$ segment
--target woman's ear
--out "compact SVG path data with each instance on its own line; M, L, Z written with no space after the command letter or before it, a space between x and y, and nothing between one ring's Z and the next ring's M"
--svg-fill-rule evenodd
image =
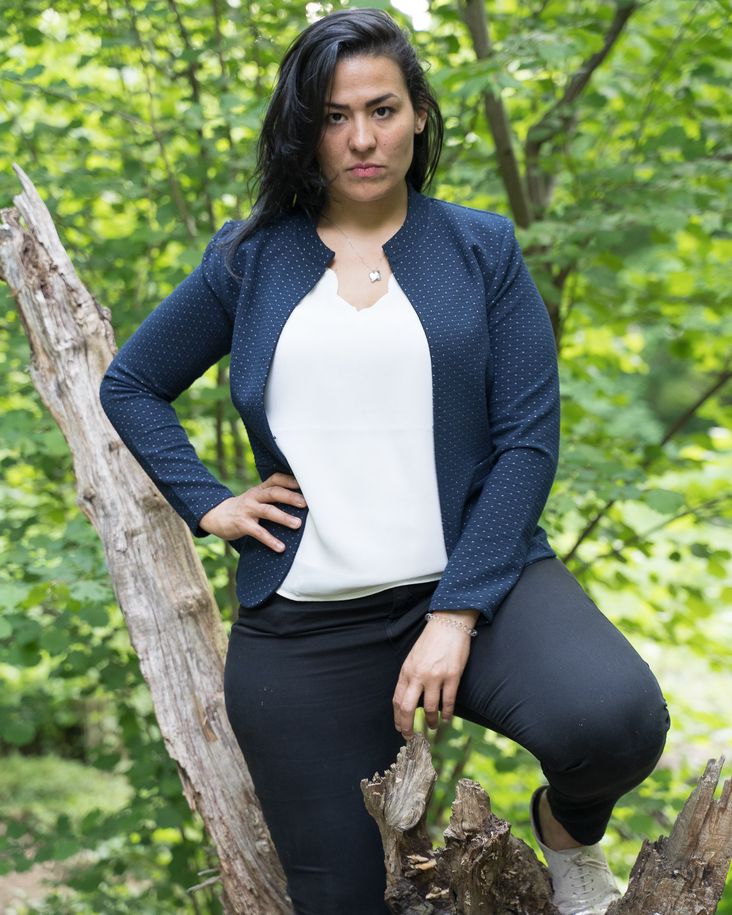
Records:
M425 110L421 110L415 114L415 133L422 133L426 124L428 112Z

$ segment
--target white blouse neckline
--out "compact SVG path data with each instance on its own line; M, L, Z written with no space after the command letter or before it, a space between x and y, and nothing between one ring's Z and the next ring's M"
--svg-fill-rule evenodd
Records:
M339 278L335 271L330 267L326 267L326 273L330 275L334 295L354 312L359 313L373 310L391 295L393 285L394 273L390 274L387 280L387 288L383 295L370 305L359 309L338 293Z

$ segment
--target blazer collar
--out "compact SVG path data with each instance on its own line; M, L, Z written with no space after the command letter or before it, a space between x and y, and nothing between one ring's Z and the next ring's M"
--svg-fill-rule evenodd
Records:
M382 248L391 263L399 259L410 251L420 239L426 226L428 203L430 198L418 191L407 180L407 211L405 220L395 234L385 242ZM294 231L287 243L292 243L305 255L324 267L335 257L335 252L324 243L318 234L315 222L304 209L294 209L292 213L293 220L290 224Z

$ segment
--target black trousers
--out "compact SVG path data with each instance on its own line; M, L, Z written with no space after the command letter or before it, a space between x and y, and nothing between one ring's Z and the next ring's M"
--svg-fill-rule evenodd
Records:
M365 809L359 782L390 767L405 739L394 727L392 700L400 668L424 626L424 616L437 581L393 587L365 597L335 601L301 602L275 595L257 609L241 607L231 630L224 674L226 712L245 759L288 882L288 890L298 915L384 915L385 866L378 828ZM648 777L661 755L670 721L662 692L647 663L598 608L559 558L547 558L527 565L490 624L481 616L457 693L455 714L515 740L536 757L549 784L548 799L554 815L577 841L589 845L602 838L617 799Z

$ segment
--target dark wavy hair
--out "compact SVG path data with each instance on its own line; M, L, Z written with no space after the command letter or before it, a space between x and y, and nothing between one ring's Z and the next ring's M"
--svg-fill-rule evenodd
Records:
M406 179L418 191L430 185L439 161L444 137L444 120L408 35L385 11L373 8L356 8L335 11L314 22L301 32L288 48L279 66L276 85L266 111L257 145L257 163L252 179L260 187L249 217L239 231L226 238L227 261L242 241L293 207L301 207L315 220L327 199L327 184L318 166L316 153L325 123L325 103L337 62L344 58L365 55L390 57L400 68L414 109L428 111L424 130L414 136L414 154Z

